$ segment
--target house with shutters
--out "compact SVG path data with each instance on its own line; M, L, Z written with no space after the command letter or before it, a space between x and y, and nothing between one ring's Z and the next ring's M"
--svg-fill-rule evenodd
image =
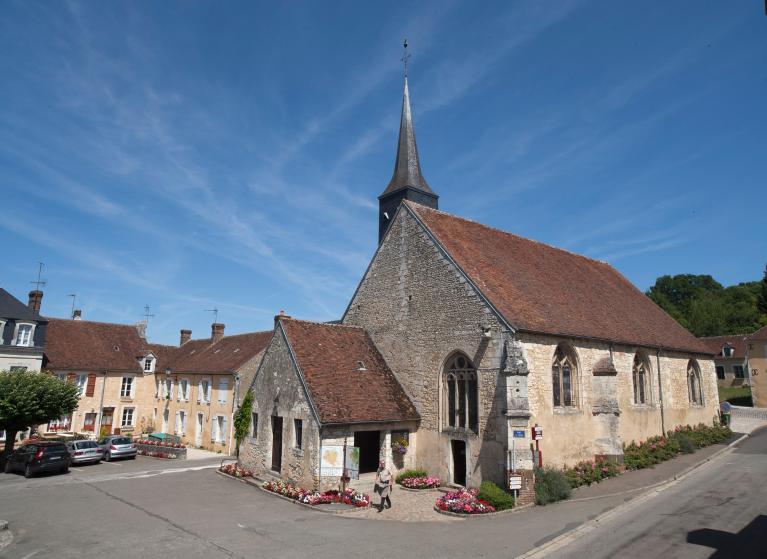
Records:
M46 330L48 321L39 314L40 306L43 295L42 291L34 290L29 293L29 302L25 305L4 289L0 288L0 371L21 372L41 370Z
M104 434L123 434L136 435L158 431L178 435L186 445L227 453L232 449L231 429L233 412L237 409L241 378L250 383L272 332L264 332L224 336L224 324L213 324L210 338L191 340L191 330L181 330L180 346L153 344L146 341L144 324L128 325L81 320L78 313L73 320L49 319L43 367L61 379L76 383L80 389L79 407L72 414L50 422L43 430L50 432L77 432L97 437Z
M706 337L699 338L715 354L714 358L717 382L718 386L726 387L748 385L750 381L748 377L748 366L746 358L747 335L737 335Z

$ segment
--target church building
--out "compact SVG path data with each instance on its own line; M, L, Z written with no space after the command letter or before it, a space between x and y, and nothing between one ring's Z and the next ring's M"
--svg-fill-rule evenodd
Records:
M337 479L320 479L319 454L323 446L344 444L360 448L360 471L373 468L380 457L396 470L416 466L457 485L474 486L487 479L505 487L512 466L524 476L524 489L530 491L533 466L540 464L560 467L599 456L621 461L623 444L661 434L681 424L711 423L718 413L717 379L710 349L681 326L608 264L439 211L438 197L421 173L406 78L394 174L379 198L379 245L339 324L309 323L276 316L275 332L251 387L255 395L253 436L242 446L241 461L258 472L270 472L308 487L336 483ZM542 434L537 442L531 434L535 426Z

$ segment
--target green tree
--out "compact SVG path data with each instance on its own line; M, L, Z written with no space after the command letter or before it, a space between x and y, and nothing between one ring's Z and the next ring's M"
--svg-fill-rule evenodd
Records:
M17 433L29 427L49 421L73 412L77 407L79 396L79 388L73 383L60 380L45 372L37 373L28 372L14 373L0 371L0 429L6 431L6 438L4 452L0 454L0 465L4 464L6 458L13 450Z
M234 415L234 431L236 442L236 457L239 459L240 446L248 434L250 427L252 412L253 400L254 398L252 390L248 390L246 393L241 406Z

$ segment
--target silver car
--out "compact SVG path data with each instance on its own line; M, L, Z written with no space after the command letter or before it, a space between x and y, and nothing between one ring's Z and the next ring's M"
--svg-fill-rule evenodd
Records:
M102 451L104 460L108 462L116 458L126 458L135 459L137 453L137 449L131 438L123 435L110 435L99 440L98 444Z
M94 441L86 440L88 441L77 441L67 442L66 445L71 456L71 464L98 463L102 460L102 448Z

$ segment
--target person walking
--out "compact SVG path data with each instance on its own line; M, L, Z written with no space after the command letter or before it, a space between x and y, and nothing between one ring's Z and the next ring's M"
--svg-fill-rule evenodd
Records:
M386 508L391 508L391 502L390 495L393 483L393 478L391 473L386 466L384 461L380 461L375 480L375 492L380 495L380 503L378 509L379 514L384 508L386 502Z

